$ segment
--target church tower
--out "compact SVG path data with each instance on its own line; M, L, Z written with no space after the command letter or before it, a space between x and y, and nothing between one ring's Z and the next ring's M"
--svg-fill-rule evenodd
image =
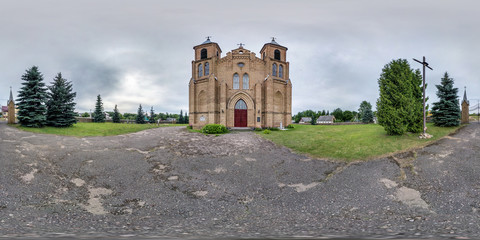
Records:
M469 101L467 99L466 90L466 86L465 88L463 100L461 106L462 106L461 117L461 122L462 124L469 123Z
M15 122L15 104L13 98L12 90L10 86L10 97L8 101L7 100L8 112L8 124L14 124Z
M245 44L240 43L238 48L232 50L222 57L219 45L208 38L201 44L193 47L195 56L192 62L192 76L189 83L189 124L198 129L209 123L222 124L229 128L239 127L254 128L261 128L286 126L291 123L291 108L292 86L289 76L289 64L286 60L287 48L277 43L274 39L263 46L260 52L261 58L256 57L255 53L243 47Z

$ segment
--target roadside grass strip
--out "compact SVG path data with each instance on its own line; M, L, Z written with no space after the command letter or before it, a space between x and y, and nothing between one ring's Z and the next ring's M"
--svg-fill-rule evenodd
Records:
M154 128L162 127L183 126L187 126L187 124L162 124L158 125L154 124L133 124L111 123L84 123L78 122L71 127L65 128L46 127L40 128L31 128L20 126L19 124L13 125L22 130L35 133L48 134L62 135L67 136L84 137L93 136L111 136L124 134L131 133Z

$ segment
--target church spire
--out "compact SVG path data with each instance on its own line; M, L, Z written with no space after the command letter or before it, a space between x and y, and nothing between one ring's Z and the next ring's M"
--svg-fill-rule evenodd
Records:
M466 86L463 88L465 88L464 93L463 101L468 103L466 92Z
M13 97L12 91L12 87L10 87L10 95L9 99L7 103L7 106L10 102L14 102Z

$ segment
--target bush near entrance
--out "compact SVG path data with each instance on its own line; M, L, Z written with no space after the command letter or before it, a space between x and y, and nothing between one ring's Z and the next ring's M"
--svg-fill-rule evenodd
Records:
M206 124L202 129L202 133L211 134L216 134L227 133L228 131L228 130L224 125L218 124Z

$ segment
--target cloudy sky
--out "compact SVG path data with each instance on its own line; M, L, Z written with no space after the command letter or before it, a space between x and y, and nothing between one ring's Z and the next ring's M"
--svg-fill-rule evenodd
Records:
M479 1L415 0L290 0L261 1L253 0L231 1L220 0L184 1L136 0L0 0L0 102L5 106L11 85L15 96L21 85L21 76L27 69L36 64L44 76L45 81L48 85L59 71L72 82L77 95L77 111L84 112L94 108L96 95L101 94L106 111L112 110L117 103L121 112L136 112L139 104L148 110L152 105L156 111L174 113L188 109L188 82L191 77L191 63L194 53L192 47L201 43L209 36L222 47L223 54L238 47L237 43L244 43L246 48L256 53L274 36L281 45L288 47L287 59L290 63L290 76L293 86L293 113L307 109L331 111L338 107L344 110L357 110L361 101L366 100L374 105L378 96L378 79L384 65L394 59L405 58L416 68L422 67L411 59L425 57L434 71L427 71L428 95L431 103L436 100L434 84L439 84L444 72L448 71L463 97L464 86L467 86L467 95L472 99L480 99L480 14Z

